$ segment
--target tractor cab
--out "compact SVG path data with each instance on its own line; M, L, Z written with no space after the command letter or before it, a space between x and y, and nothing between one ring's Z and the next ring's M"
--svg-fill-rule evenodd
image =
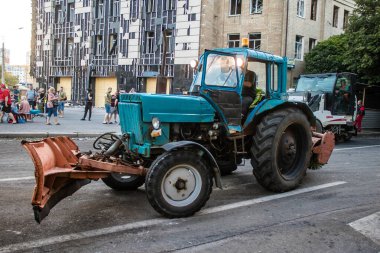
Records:
M194 64L196 71L195 77L190 90L190 94L203 96L214 108L219 116L220 120L225 124L230 134L242 132L258 111L264 104L275 106L274 104L286 101L286 62L286 58L280 57L243 47L244 48L228 48L211 50L207 50L200 58L199 63Z

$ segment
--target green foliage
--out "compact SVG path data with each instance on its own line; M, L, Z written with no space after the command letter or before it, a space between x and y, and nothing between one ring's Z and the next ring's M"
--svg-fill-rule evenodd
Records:
M346 30L345 34L331 37L327 40L320 42L310 53L305 56L306 68L307 73L339 72L348 71L358 74L361 80L370 84L380 84L380 0L356 0L356 8L350 17L348 26Z
M19 83L19 78L16 76L15 76L8 72L5 72L5 84L7 84L9 86L13 86L15 84ZM0 65L0 81L2 77L1 72L2 74L2 68Z
M348 45L349 49L346 54L346 62L349 66L349 70L358 74L361 78L369 83L380 83L380 8L380 0L356 0L357 7L350 19L349 25L346 32Z
M345 35L336 35L338 36L333 36L328 39L317 44L317 46L309 53L305 57L305 61L306 65L305 72L308 73L315 73L342 72L348 70L348 66L344 63L345 57L344 55L347 50L347 40Z

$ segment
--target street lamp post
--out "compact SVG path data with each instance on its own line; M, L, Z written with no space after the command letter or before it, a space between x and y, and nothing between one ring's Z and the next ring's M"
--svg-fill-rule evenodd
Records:
M4 77L5 69L4 71L5 67L5 55L4 42L2 42L2 71L1 75L2 73L2 77L1 81L3 85L5 82L5 75Z

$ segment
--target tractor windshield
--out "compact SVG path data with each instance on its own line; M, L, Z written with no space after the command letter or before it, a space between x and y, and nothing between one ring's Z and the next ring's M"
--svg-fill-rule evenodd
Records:
M317 91L326 92L333 92L334 87L336 80L336 76L334 75L327 75L325 76L301 76L301 77L298 82L297 86L296 91L310 91L319 92Z
M209 54L207 58L207 66L205 66L205 84L209 86L236 87L238 83L236 71L237 69L235 61L235 57L231 56L222 55L214 54Z

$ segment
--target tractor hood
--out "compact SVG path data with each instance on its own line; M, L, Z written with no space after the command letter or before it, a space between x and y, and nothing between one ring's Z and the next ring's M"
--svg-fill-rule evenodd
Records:
M215 111L209 103L204 98L197 96L154 94L140 93L136 93L132 94L121 94L120 99L120 103L138 103L142 105L142 122L151 122L152 118L157 117L162 122L174 123L175 122L214 122Z

